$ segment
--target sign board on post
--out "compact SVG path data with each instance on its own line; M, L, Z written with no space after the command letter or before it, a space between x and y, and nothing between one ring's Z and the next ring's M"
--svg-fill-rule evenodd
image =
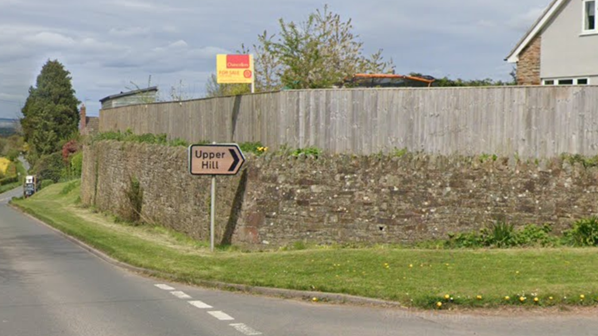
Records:
M219 54L217 57L217 83L222 84L254 84L254 67L252 55L233 55Z
M189 147L189 167L191 175L210 175L214 176L221 175L236 175L244 164L245 158L237 144L213 144L209 145L193 145Z
M189 148L189 170L192 175L208 175L212 176L211 196L210 237L210 243L211 251L214 251L215 212L216 186L216 176L221 175L235 175L239 172L245 161L245 157L237 144L212 144L210 145L191 145Z

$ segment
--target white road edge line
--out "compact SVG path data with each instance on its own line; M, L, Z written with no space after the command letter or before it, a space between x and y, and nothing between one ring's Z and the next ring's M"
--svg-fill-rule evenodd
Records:
M243 323L238 323L236 324L230 324L230 326L234 327L236 330L248 336L253 336L262 335L262 333L251 328Z
M172 291L171 294L180 299L191 299L191 296L181 291Z
M209 311L208 313L219 320L224 321L229 321L234 320L234 318L225 313L221 311Z
M176 289L168 285L164 284L155 284L155 288L156 287L160 289L168 291L172 291Z
M196 301L188 301L188 303L196 307L196 308L203 309L209 309L213 308L213 307L201 301L194 300Z

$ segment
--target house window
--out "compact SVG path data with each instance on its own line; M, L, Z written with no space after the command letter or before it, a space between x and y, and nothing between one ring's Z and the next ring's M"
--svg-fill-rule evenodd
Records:
M596 31L596 1L594 0L587 0L585 1L584 2L584 32L592 32Z
M567 78L565 79L549 79L543 80L542 84L546 86L559 85L588 85L589 83L589 78Z

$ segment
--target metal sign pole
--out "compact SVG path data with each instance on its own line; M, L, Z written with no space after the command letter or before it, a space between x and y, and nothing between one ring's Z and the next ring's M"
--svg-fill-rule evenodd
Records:
M214 240L215 233L214 235L215 227L215 208L216 200L215 202L216 194L216 176L214 175L212 176L211 195L211 211L210 232L210 246L211 252L214 252Z

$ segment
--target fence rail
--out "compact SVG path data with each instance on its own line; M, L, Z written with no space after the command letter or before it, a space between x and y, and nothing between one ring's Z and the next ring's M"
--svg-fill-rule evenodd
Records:
M454 154L473 155L485 153L507 156L517 153L521 157L551 157L564 153L598 155L598 86L559 86L537 87L436 88L426 89L354 89L289 91L188 101L131 106L100 110L100 132L132 130L136 134L151 133L166 134L171 138L179 138L192 142L204 141L233 142L259 141L274 149L282 145L298 148L314 146L333 153L369 154L390 151L396 148L448 155Z

